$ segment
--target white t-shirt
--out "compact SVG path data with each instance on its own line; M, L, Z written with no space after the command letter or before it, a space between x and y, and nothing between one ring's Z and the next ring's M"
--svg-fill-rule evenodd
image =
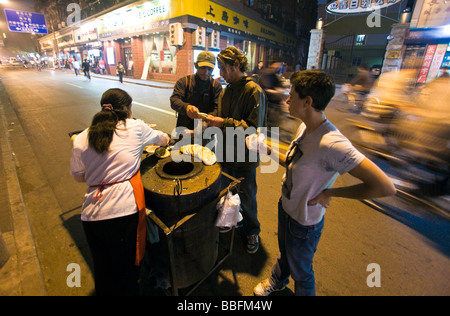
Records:
M291 144L291 148L295 142L299 142L299 147L303 154L297 162L292 166L292 188L289 199L282 193L282 204L283 208L291 217L302 225L307 226L318 224L322 219L325 213L326 209L319 204L311 206L307 205L308 201L313 199L324 190L332 187L339 174L344 174L350 171L362 162L365 156L355 149L349 140L344 136L340 132L332 123L327 120L309 135L304 135L307 126L303 123L299 127L296 138Z
M99 155L88 143L88 128L79 134L74 140L72 157L70 163L70 174L80 176L84 176L89 187L84 198L81 217L81 221L94 221L110 219L126 216L138 212L132 186L128 180L134 176L139 169L144 147L152 144L165 145L167 135L159 131L153 130L141 120L127 119L125 128L123 122L119 122L108 152ZM100 188L90 187L104 183L109 184L120 182L120 183L105 186L100 202L96 197Z

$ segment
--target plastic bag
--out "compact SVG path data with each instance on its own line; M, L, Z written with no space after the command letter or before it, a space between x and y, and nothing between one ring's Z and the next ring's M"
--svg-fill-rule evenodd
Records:
M218 216L216 222L216 226L223 229L230 229L237 226L237 223L243 219L242 215L240 212L240 206L241 202L238 194L233 195L230 191L226 195L221 198L217 205L218 212Z
M265 140L265 135L261 133L259 134L253 134L246 137L246 142L247 148L251 151L257 152L263 154L270 154L271 149L269 147L266 143Z

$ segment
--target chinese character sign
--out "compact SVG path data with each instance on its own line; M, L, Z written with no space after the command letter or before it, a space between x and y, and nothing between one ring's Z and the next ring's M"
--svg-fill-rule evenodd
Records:
M396 4L401 2L401 0L338 0L333 2L327 6L327 11L331 13L343 14L347 14L368 12L372 12L373 10L385 8Z
M436 51L437 45L429 45L426 52L424 60L423 65L419 74L418 83L425 83L429 72L434 55Z
M437 45L435 53L432 61L431 62L427 78L427 82L432 80L438 77L439 75L439 71L443 62L444 58L445 55L447 50L448 44L441 44Z
M43 14L15 10L5 9L5 14L7 19L7 23L10 31L17 32L31 33L40 34L48 34L48 32L45 17Z

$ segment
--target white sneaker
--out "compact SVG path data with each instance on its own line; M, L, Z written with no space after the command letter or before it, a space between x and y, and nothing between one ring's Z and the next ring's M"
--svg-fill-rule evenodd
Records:
M254 295L257 296L267 296L273 292L280 291L284 290L287 286L283 284L279 285L272 285L269 279L266 279L258 284L254 289Z

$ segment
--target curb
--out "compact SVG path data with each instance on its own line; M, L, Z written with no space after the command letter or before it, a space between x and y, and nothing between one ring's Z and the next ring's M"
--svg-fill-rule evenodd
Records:
M43 275L38 257L35 243L29 221L26 207L21 189L17 172L15 156L12 148L8 130L8 125L6 121L5 104L9 102L5 94L4 88L0 84L0 117L1 115L0 125L2 156L5 172L6 183L13 228L13 237L6 240L11 256L9 260L1 270L2 274L2 283L0 289L0 294L4 295L43 296L47 296ZM3 291L9 291L4 294Z

